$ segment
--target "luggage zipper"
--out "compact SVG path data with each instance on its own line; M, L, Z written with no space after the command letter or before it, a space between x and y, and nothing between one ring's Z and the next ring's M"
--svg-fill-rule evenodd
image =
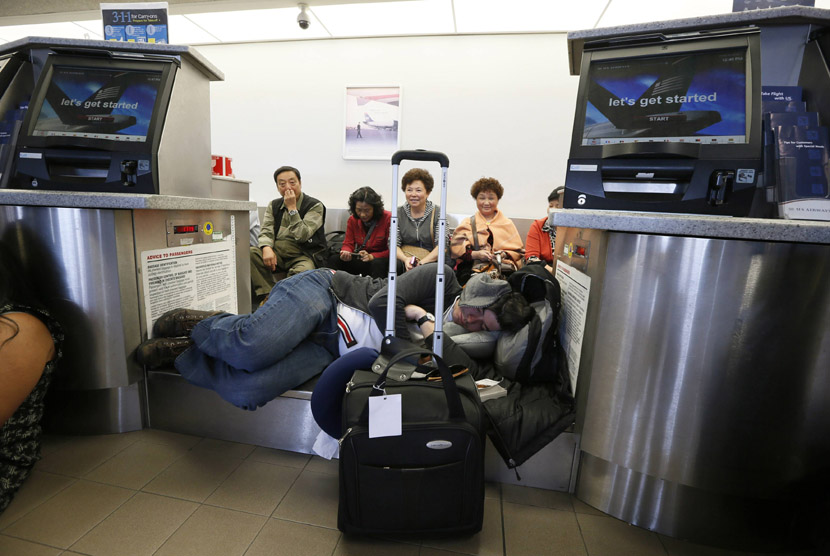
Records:
M518 481L522 480L519 474L517 465L508 447L501 434L497 424L490 413L488 408L482 403L482 410L489 420L491 425L490 430L493 430L499 443L508 456L506 463L508 469L512 469L514 472ZM495 445L495 439L490 435L491 440L493 440Z
M350 427L344 433L338 441L339 447L342 448L342 444L346 437L350 434L353 429L354 428Z
M466 421L460 422L443 422L425 421L423 422L404 423L402 426L402 432L410 429L425 430L433 429L440 430L444 430L450 428L458 429L473 433L474 435L478 436L478 432L473 425ZM350 427L346 430L338 441L341 447L346 438L354 432L355 435L362 433L368 435L368 426L362 425L356 425L356 427Z

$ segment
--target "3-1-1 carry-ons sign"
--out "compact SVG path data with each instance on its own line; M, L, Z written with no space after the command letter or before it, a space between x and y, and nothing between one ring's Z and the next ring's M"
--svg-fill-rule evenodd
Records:
M100 4L102 16L105 40L144 43L169 44L168 27L167 2L151 2L149 3L104 3Z

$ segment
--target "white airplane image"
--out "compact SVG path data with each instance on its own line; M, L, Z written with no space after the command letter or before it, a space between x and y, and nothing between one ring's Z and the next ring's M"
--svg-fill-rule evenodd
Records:
M396 131L398 129L399 113L399 107L397 106L376 101L370 101L362 107L363 111L363 124L376 129Z

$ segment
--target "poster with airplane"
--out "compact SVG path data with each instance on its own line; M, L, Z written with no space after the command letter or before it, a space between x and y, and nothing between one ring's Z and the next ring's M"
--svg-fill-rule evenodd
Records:
M400 148L400 124L401 90L400 86L378 86L376 87L346 87L345 104L345 117L343 158L348 159L379 160L389 160L392 154Z

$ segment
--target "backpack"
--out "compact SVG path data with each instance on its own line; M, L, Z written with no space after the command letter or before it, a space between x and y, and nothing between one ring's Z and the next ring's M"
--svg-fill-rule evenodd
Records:
M510 334L502 333L497 343L494 360L496 368L506 378L525 384L530 384L543 382L555 383L557 392L566 392L570 390L566 357L560 341L559 330L559 317L561 306L561 292L559 282L541 265L528 265L512 273L507 279L513 290L522 293L536 313L530 322L518 331Z
M328 261L333 256L338 257L345 239L346 232L341 230L342 231L336 231L328 232L325 237L326 239L326 245L325 260Z

